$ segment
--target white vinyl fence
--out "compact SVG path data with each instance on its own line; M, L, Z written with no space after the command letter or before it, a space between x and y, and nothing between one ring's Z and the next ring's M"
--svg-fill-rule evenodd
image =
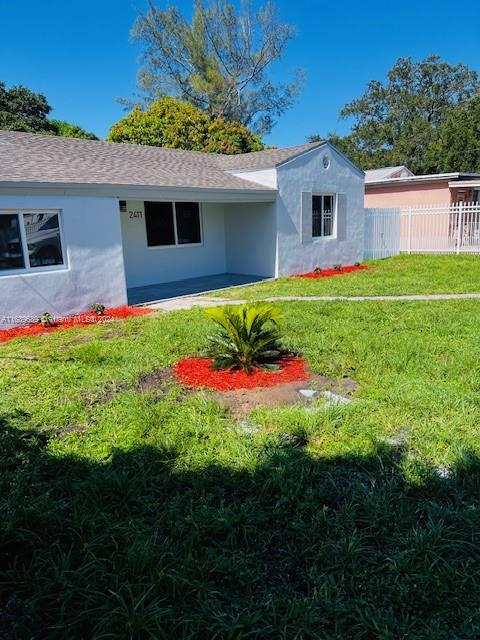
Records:
M455 203L443 205L404 206L397 209L366 209L365 236L365 258L380 258L395 255L400 252L413 253L480 253L480 203Z

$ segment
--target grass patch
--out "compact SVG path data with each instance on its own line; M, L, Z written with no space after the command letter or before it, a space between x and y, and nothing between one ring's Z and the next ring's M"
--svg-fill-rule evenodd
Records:
M112 335L112 326L97 326L11 342L0 346L0 512L1 516L0 633L9 638L263 638L335 638L474 639L480 636L479 456L480 384L477 300L419 303L286 303L278 305L284 314L288 348L303 351L315 372L335 378L351 377L361 384L353 404L313 413L297 407L257 410L252 418L260 428L249 436L239 430L230 416L205 393L183 394L181 388L170 382L161 394L137 389L140 376L203 349L209 322L200 310L123 321L118 336ZM391 447L385 441L401 433L407 442L401 447Z
M279 295L305 296L320 295L386 295L464 293L480 293L480 255L402 255L384 260L370 261L366 263L371 269L344 275L321 279L282 278L245 287L239 287L209 295L250 300Z

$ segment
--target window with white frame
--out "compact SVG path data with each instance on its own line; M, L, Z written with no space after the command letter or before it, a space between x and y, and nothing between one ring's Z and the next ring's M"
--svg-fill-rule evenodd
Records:
M202 240L202 235L199 204L195 202L144 202L147 239L148 247L201 244Z
M7 271L24 270L35 270L39 268L46 268L64 264L60 225L60 213L56 211L0 211L0 274Z
M312 196L312 238L326 237L330 237L334 236L335 230L336 200L336 194L316 194Z

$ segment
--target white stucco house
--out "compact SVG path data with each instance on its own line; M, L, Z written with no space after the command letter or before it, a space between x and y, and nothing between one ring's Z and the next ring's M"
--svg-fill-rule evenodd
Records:
M364 236L364 173L328 143L317 143L232 156L132 145L0 131L0 320L3 325L25 321L46 311L58 316L88 310L95 301L110 306L147 301L200 288L213 288L220 283L233 283L302 272L336 263L350 264L363 258Z

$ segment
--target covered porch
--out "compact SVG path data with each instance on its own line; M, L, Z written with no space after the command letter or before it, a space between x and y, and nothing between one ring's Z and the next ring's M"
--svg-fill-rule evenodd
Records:
M267 202L211 202L187 200L190 194L181 193L176 200L123 201L120 206L125 277L129 304L137 305L213 291L225 288L257 282L276 275L276 210L271 193Z

